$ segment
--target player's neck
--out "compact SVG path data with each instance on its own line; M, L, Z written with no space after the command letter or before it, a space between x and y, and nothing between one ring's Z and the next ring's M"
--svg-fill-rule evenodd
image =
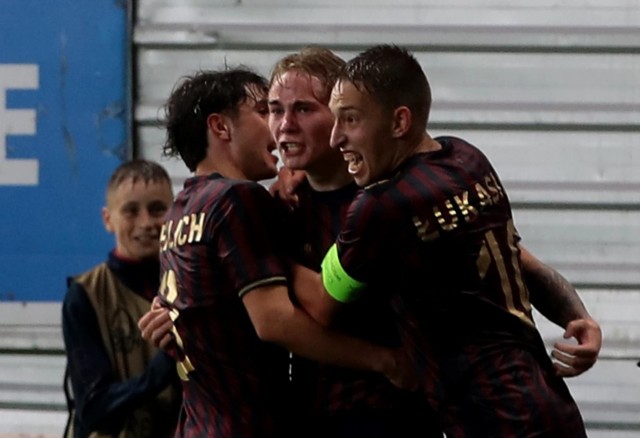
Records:
M207 158L199 163L195 171L195 176L204 176L217 173L228 179L249 179L239 168L232 163L222 159L215 161Z
M353 177L348 173L346 163L344 160L340 160L340 162L336 164L335 163L330 166L321 166L317 169L306 169L305 171L309 184L313 190L320 192L326 192L336 190L345 187L353 182Z
M428 152L433 152L442 149L442 145L432 138L429 134L425 133L420 142L416 146L414 150L413 154Z

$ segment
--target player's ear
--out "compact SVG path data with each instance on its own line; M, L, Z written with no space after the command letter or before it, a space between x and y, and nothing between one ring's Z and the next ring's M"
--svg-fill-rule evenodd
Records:
M392 136L396 138L402 137L408 133L411 127L412 121L412 117L411 110L405 106L401 106L394 109L393 115Z
M222 115L217 113L213 113L208 116L207 121L208 128L211 133L216 137L222 140L229 141L231 137L229 127L227 123L227 119Z
M111 221L111 214L109 210L106 206L103 206L101 212L102 217L105 228L108 232L113 233L114 229L113 225Z

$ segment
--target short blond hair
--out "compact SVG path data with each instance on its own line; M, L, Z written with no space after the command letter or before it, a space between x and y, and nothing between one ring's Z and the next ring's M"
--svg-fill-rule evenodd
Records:
M332 51L324 47L310 46L302 49L298 52L287 55L278 61L273 68L269 85L270 87L285 73L291 71L297 71L319 79L322 85L322 96L315 96L324 103L328 103L332 89L340 73L346 62Z
M159 164L153 161L142 159L134 159L121 163L112 174L107 185L106 194L107 198L122 184L127 181L134 183L138 181L142 181L147 184L151 182L156 183L167 183L171 188L171 179L165 168Z

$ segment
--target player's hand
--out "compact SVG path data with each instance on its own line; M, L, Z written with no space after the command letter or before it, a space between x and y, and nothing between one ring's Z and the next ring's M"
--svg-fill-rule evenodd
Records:
M152 301L151 305L151 309L153 310L155 309L159 309L163 307L162 304L162 302L159 296L155 296Z
M282 167L279 172L276 181L268 188L273 197L277 197L283 201L291 208L297 207L299 200L296 192L301 183L306 179L306 175L304 171L295 170L291 170L285 167Z
M173 335L171 332L173 325L168 309L161 306L156 296L152 303L151 309L140 318L138 322L138 326L141 332L142 337L156 347L165 350L173 340Z
M411 391L417 391L420 385L416 371L412 363L403 350L398 349L392 352L393 360L389 369L384 372L384 374L393 385L400 389Z
M567 326L563 337L566 339L575 338L579 344L560 342L555 343L551 355L554 360L554 367L558 375L562 377L572 377L580 375L589 369L596 363L602 344L602 332L598 323L592 319L578 319L570 322Z

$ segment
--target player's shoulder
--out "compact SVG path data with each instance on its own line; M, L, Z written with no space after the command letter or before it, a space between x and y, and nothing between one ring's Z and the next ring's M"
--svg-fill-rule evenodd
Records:
M224 189L220 192L217 204L218 210L222 213L230 211L235 211L256 214L268 214L279 209L278 204L266 187L259 183L247 180L228 180Z
M485 154L479 147L467 140L460 137L449 135L436 137L434 140L441 144L444 150L448 152L452 155L460 154L481 156L486 158Z
M352 214L356 213L363 214L368 217L373 217L380 216L386 209L383 202L385 199L389 202L389 198L384 196L387 191L392 185L392 181L389 179L379 181L378 183L365 187L356 194L351 203L349 210Z
M272 199L272 197L268 191L268 189L260 183L249 180L233 179L235 180L228 180L222 194L227 197L245 199L253 198L264 199Z
M184 198L189 199L197 198L204 199L216 199L227 196L238 196L249 193L253 193L259 196L268 191L265 186L257 182L245 179L238 179L226 178L217 172L206 176L196 176L188 179L183 190L178 195L178 199Z

